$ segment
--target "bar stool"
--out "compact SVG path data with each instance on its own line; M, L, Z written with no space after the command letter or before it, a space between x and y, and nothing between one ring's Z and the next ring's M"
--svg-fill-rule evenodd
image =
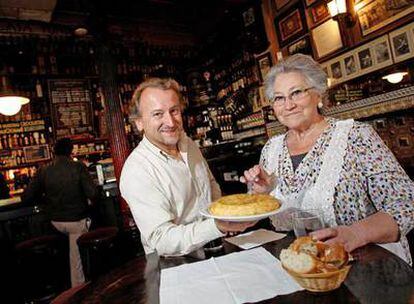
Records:
M77 242L81 256L84 274L86 280L91 280L108 271L115 265L114 260L116 247L115 244L118 231L118 227L101 227L83 234L78 238Z
M26 302L45 303L49 301L59 293L68 287L69 283L69 268L67 254L66 239L58 235L46 235L33 238L19 243L15 246L17 257L17 263L19 279L21 286L22 297Z

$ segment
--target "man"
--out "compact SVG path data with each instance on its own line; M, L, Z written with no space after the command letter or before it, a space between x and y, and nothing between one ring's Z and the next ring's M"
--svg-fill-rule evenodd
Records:
M74 161L70 158L73 148L73 144L69 138L64 138L57 141L54 148L55 158L51 164L41 169L29 185L22 197L22 202L25 203L42 200L44 195L45 205L45 211L51 222L56 229L65 234L69 235L69 239L71 278L71 283L72 287L79 285L85 281L79 250L76 241L83 233L87 232L89 227L88 210L88 198L94 200L97 194L97 189L86 168L83 163Z
M127 159L122 170L120 185L121 194L128 203L136 223L141 233L141 238L146 255L155 251L160 255L184 255L198 249L208 242L223 236L228 232L242 231L255 223L234 223L209 219L202 219L199 213L200 208L207 206L210 202L220 197L221 191L210 171L207 164L200 151L193 141L187 137L183 131L182 110L182 99L178 83L171 79L151 78L139 85L132 98L130 118L139 130L144 132L144 138Z

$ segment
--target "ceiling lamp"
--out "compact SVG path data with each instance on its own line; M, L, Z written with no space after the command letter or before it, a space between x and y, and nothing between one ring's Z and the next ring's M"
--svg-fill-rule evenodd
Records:
M395 84L401 82L404 76L409 74L407 73L409 72L395 72L382 77L382 79L386 80L391 83Z
M17 94L12 91L10 86L7 81L7 79L4 75L1 80L0 95L0 114L8 116L12 116L16 114L20 111L22 105L29 103L29 98Z

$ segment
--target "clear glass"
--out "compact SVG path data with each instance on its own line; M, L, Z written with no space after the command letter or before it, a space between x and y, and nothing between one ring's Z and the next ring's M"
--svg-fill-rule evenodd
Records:
M292 224L294 232L296 237L305 236L311 232L325 228L323 217L321 210L315 209L308 209L304 210L299 210L292 213Z

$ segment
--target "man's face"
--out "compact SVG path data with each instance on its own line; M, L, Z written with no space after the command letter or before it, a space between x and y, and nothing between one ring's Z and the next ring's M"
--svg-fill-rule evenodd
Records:
M164 90L156 88L146 88L142 93L139 111L140 115L136 122L139 130L144 132L148 140L162 150L166 152L177 149L177 144L180 138L183 128L183 124L181 112L181 107L178 95L172 89Z

